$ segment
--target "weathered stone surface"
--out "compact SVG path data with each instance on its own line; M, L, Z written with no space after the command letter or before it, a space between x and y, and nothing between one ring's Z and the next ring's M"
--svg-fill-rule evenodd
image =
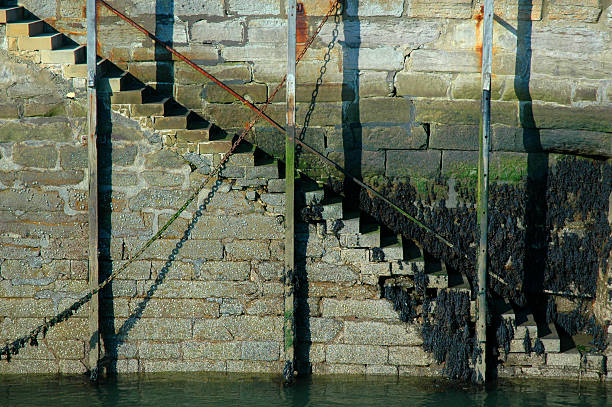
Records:
M29 212L32 211L60 211L63 207L63 202L56 191L43 192L32 189L18 190L6 189L0 191L0 210L14 211L16 207L23 211Z
M239 20L233 19L228 21L218 22L210 22L205 20L201 20L194 23L191 28L191 34L190 39L195 42L203 43L220 42L224 42L228 41L233 42L242 42L244 39L244 23Z
M280 345L278 342L241 342L242 348L241 359L246 360L253 360L274 361L279 359L279 355Z
M521 105L521 124L525 127L529 128L534 126L542 129L553 128L612 132L612 108L605 106L587 106L580 108L573 108L541 103L532 103L530 108L526 105ZM531 114L533 119L529 118Z
M195 322L193 330L194 339L198 339L220 341L240 340L257 341L273 341L282 338L283 317L234 316L225 316L218 319L204 319Z
M385 174L390 177L434 177L439 173L441 164L441 152L434 150L419 151L401 150L388 150L386 157L386 169Z
M538 101L551 102L568 105L571 101L572 85L570 81L555 80L540 78L532 78L529 82L517 80L510 78L506 80L502 97L503 100Z
M378 126L376 127L363 127L361 130L361 140L362 148L367 150L390 149L422 149L427 147L427 135L424 129L419 126L410 127L390 126Z
M265 84L249 83L250 84L238 85L233 85L231 86L234 91L251 101L261 103L267 101L267 87ZM214 83L206 86L203 93L204 96L207 101L213 103L231 103L237 100L236 98Z
M64 169L81 169L88 168L88 154L86 146L63 146L59 148L60 154L60 166Z
M197 265L195 277L198 279L205 280L245 281L248 279L250 271L250 265L248 262L224 261L208 261Z
M425 17L466 19L471 17L472 13L472 4L471 0L444 0L437 2L434 4L426 0L412 0L406 12L409 17Z
M56 166L58 155L58 153L54 145L38 145L16 144L13 149L13 161L18 164L28 167L45 168L52 168Z
M601 8L598 0L587 0L581 1L579 5L576 1L569 0L551 0L549 7L548 18L552 20L566 20L573 21L596 22L601 12Z
M480 60L478 54L474 51L451 51L424 49L420 49L412 52L408 60L408 63L412 70L422 72L429 72L433 71L440 72L478 72L480 68Z
M386 71L390 70L399 71L404 67L404 53L399 49L388 46L382 46L375 48L360 48L359 50L352 48L347 48L343 49L343 69L374 70L382 70Z
M422 344L422 340L417 326L404 324L396 324L376 322L360 322L346 321L344 324L344 329L340 342L352 344L385 345L403 345L418 346Z
M308 327L302 326L298 326L297 334L300 339L309 342L331 342L338 334L342 330L343 322L335 319L327 318L309 318L309 322Z
M180 345L176 343L163 343L141 342L138 347L139 356L143 359L176 359L180 357Z
M228 0L228 8L229 14L248 15L276 15L280 14L280 0L263 0L256 3L246 0Z
M543 0L519 0L517 5L517 0L497 0L494 9L496 15L506 20L531 20L536 21L542 19L542 6ZM476 0L474 6L475 10L479 10L483 3L483 0Z
M440 149L465 150L478 150L478 137L479 131L478 126L468 125L454 125L432 124L430 128L429 148Z
M349 2L346 7L347 7L346 11L348 15L353 16L401 16L403 11L403 1L373 0L356 0L358 1Z
M369 123L373 122L382 123L405 123L409 122L412 107L412 103L408 100L403 98L366 98L368 99L361 100L359 106L359 118L362 123Z
M420 99L414 101L415 111L415 121L423 123L469 124L478 124L480 119L480 101L473 100L442 100ZM491 101L491 119L492 123L512 125L518 125L518 113L519 107L517 102L501 102Z
M388 352L387 348L382 346L360 345L355 345L337 344L327 346L326 360L331 363L347 363L370 364L386 364L388 360Z
M200 238L221 239L225 238L244 239L282 239L284 236L284 229L277 219L273 217L251 214L246 215L232 216L218 215L220 216L210 216L204 215L200 220L194 229L192 236L195 238Z
M446 97L450 86L450 82L447 77L435 74L406 72L399 72L395 78L395 84L398 95L406 96L425 97Z
M358 277L358 273L354 269L349 266L341 266L329 264L321 262L317 262L307 267L308 279L311 281L333 281L337 282L342 281L357 281Z
M229 359L233 360L237 360L241 359L242 348L241 343L233 342L210 343L206 342L189 342L182 346L184 358L187 359L196 359L225 360Z
M235 260L248 260L252 259L261 260L266 260L270 258L270 254L269 243L266 241L261 241L246 240L242 241L238 241L230 242L225 245L225 250L229 258Z
M378 319L397 320L398 316L397 312L393 310L391 303L385 300L338 300L330 298L324 298L321 303L322 317L353 317L367 319Z
M422 347L418 346L393 346L389 348L389 363L397 365L424 366L428 366L434 363L433 357L424 351Z
M187 162L180 156L174 152L166 150L160 150L145 156L145 168L150 169L163 169L163 170L184 168L187 166ZM131 154L135 153L132 149Z

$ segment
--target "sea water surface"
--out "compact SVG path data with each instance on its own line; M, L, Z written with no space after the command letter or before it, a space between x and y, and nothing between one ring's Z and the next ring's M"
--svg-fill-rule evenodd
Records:
M346 406L354 407L369 406L398 406L417 407L448 406L452 407L473 406L517 407L530 406L612 406L612 400L608 400L608 386L604 383L533 379L501 382L489 386L486 390L452 384L444 379L326 376L304 379L289 387L281 385L280 376L220 374L166 374L124 375L114 379L106 379L97 384L91 384L86 377L33 375L29 376L0 376L0 406L28 407L33 406L57 407L114 406L168 407L197 406Z

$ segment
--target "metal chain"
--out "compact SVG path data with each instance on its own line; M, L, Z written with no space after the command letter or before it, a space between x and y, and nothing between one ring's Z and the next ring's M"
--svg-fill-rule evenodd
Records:
M221 176L221 172L228 160L256 123L263 115L265 111L286 81L286 74L270 97L252 120L247 125L244 130L234 142L230 150L226 152L218 163L180 208L129 260L111 274L95 288L90 291L70 306L49 320L45 320L42 324L31 330L30 333L0 348L0 361L3 355L9 362L12 355L17 355L22 348L29 344L33 346L38 346L38 336L42 334L45 338L48 329L68 319L120 274L143 254L175 221L197 197L216 174L218 180ZM330 16L338 11L341 0L336 0L314 33L305 44L304 48L296 60L298 64ZM194 214L193 218L199 217L214 194L215 190L214 186L204 202ZM172 255L178 254L178 246L172 250Z

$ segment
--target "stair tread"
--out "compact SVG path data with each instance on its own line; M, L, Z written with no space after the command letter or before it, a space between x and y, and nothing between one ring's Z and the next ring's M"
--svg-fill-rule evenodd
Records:
M49 38L58 36L62 36L64 34L58 33L40 33L42 34L38 34L30 36L28 37L30 38ZM54 49L57 50L59 49Z
M8 24L30 24L38 22L43 22L43 20L39 19L29 19L25 20L21 20L13 22L7 23Z
M76 44L70 44L68 45L64 45L60 47L53 50L48 50L54 52L63 51L67 52L68 51L75 51L85 47L84 45Z

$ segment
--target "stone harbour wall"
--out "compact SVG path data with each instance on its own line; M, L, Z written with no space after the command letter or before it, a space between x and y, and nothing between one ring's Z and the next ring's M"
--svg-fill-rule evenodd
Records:
M308 126L303 138L318 150L349 168L355 175L430 179L456 176L451 169L465 160L475 163L475 154L455 152L477 150L477 127L480 114L481 0L448 0L433 2L417 0L348 0L344 14L335 21L330 19L298 68L297 107L298 124ZM612 84L609 73L612 69L612 9L609 0L562 1L558 0L501 0L496 2L492 96L493 158L509 162L531 152L579 153L608 157L612 156ZM213 0L147 2L131 0L113 4L189 57L194 59L255 103L263 103L285 73L286 9L285 1ZM183 63L173 60L144 36L101 7L99 52L143 81L173 93L178 101L226 129L238 127L250 119L250 111ZM24 1L32 11L79 42L84 43L84 1L56 0L43 3ZM297 39L303 42L313 32L330 5L328 0L303 0ZM284 153L282 137L262 121L253 136L258 145L281 157ZM322 177L332 171L307 155L298 160L300 167ZM269 111L278 122L285 123L284 95L282 91ZM316 107L309 109L318 77L323 81L317 88Z
M454 185L473 186L476 174L480 107L481 7L480 0L347 0L343 15L329 20L297 69L297 118L305 141L358 176L371 180L409 181L421 193L433 184L438 199L458 200ZM283 366L283 336L284 182L279 161L259 170L252 155L233 158L226 169L223 182L184 243L176 246L213 185L207 186L174 225L101 295L100 310L104 363L115 372L202 371L281 373ZM86 109L85 82L82 78L65 79L59 67L40 65L39 53L16 50L0 24L0 345L24 334L77 299L87 290L88 262ZM546 166L568 155L587 155L609 163L612 152L612 4L611 0L498 0L496 6L493 72L491 179L502 184L520 184ZM408 272L395 263L374 261L371 249L351 247L320 224L299 223L297 229L297 263L303 273L298 290L296 359L314 373L439 375L442 368L424 348L419 324L402 322L392 303L382 296L381 278L402 276ZM169 138L101 104L103 126L99 141L101 275L107 275L125 262L180 207L218 159L218 154L200 155L174 146ZM283 0L128 0L112 4L261 107L286 71L286 6ZM182 62L177 61L121 20L100 7L98 53L143 82L170 96L229 133L240 130L253 113ZM85 306L77 315L49 331L38 347L27 347L9 363L0 360L0 373L83 373L86 369L88 310ZM79 43L85 43L85 0L23 0L18 3ZM514 355L509 358L501 375L574 375L583 365L580 357ZM329 0L304 0L299 18L298 40L302 43L314 30L329 7ZM263 151L282 160L285 141L278 131L260 121L248 139ZM308 154L301 153L297 161L301 171L319 180L339 175ZM599 281L601 319L610 319L609 279ZM285 123L284 89L268 110L279 123ZM588 377L599 377L592 365Z

